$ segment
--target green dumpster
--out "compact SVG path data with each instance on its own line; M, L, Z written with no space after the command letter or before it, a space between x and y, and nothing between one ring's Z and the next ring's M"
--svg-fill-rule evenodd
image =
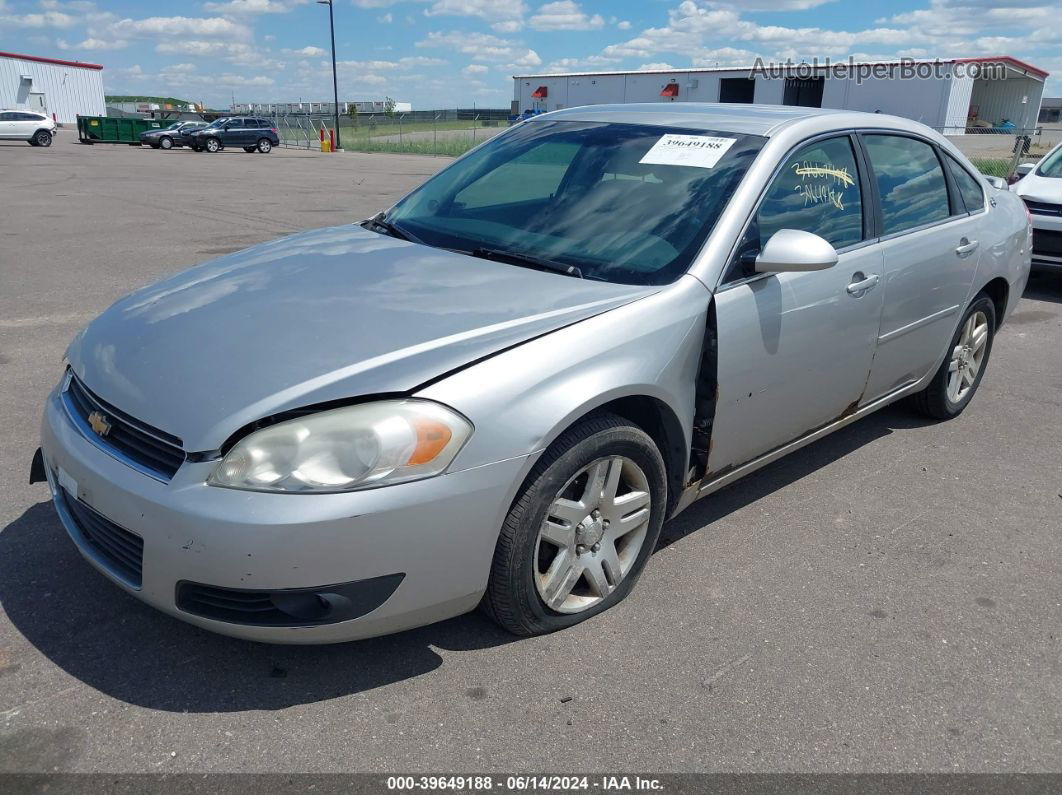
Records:
M78 136L81 142L89 144L97 143L123 143L136 146L140 145L139 137L142 132L169 126L174 122L170 120L147 119L130 117L85 116L77 115Z

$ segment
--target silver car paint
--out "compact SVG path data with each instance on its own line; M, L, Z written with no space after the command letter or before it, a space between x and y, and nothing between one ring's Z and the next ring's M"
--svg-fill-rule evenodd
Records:
M770 136L687 275L667 287L647 289L584 282L408 245L359 230L323 230L236 254L124 300L89 327L71 349L71 360L89 385L125 411L186 438L186 448L209 450L251 418L335 397L407 389L430 382L414 394L448 404L470 418L477 429L445 476L351 494L307 496L252 494L204 485L214 462L186 463L168 486L145 478L83 440L66 419L53 393L45 411L42 445L52 479L60 469L96 509L145 537L144 588L136 595L173 615L222 633L277 642L327 642L381 634L458 614L474 606L485 587L496 536L511 500L538 456L565 428L594 408L621 398L648 399L661 409L668 429L665 459L688 461L697 373L709 310L714 299L720 338L718 440L703 481L679 472L680 508L725 482L921 386L944 358L946 343L922 356L910 382L876 400L855 387L869 378L872 357L853 343L843 356L854 372L819 365L803 375L795 340L809 341L831 305L853 318L862 306L859 338L872 349L889 300L886 256L875 242L847 254L830 270L803 274L805 285L771 274L737 288L719 284L737 238L779 163L800 142L822 133L874 126L943 140L919 124L882 115L744 106L650 106L576 108L538 117L601 120L734 130ZM176 610L172 585L185 578L222 586L275 588L317 585L397 572L408 573L395 595L370 615L342 624L300 628L257 628L197 618ZM1007 314L1018 300L1028 272L1027 227L1020 199L985 186L995 204L975 227L982 243L978 264L950 286L946 302L964 303L993 278L1005 278L1010 286ZM339 340L313 314L334 303L326 318L347 332L353 298L339 289L351 267L363 268L379 309L374 318L394 334L434 303L446 307L444 329L377 348L317 351ZM281 372L264 375L254 343L224 339L217 350L200 349L215 337L196 337L195 355L173 356L185 346L171 334L195 332L185 321L197 313L215 331L240 332L240 321L290 355L284 335L293 334L309 363L272 358ZM884 282L860 297L842 294L855 268L884 275ZM295 273L310 278L311 311L297 312ZM954 246L950 222L924 235L943 250ZM241 309L226 326L205 308ZM215 406L212 389L191 383L221 377L221 399ZM190 391L194 399L176 400L160 393L165 388ZM785 331L770 311L788 300ZM141 336L125 350L116 350L129 328ZM741 436L764 426L756 442L742 446ZM767 370L786 367L792 388ZM764 402L743 406L738 388ZM146 376L124 364L134 360L149 368ZM144 319L154 311L166 316L153 324ZM757 295L773 294L773 302L756 304ZM957 315L939 325L953 332ZM318 280L308 263L328 273Z
M66 354L74 372L102 398L140 420L181 438L188 451L216 450L237 428L280 411L353 396L404 392L465 363L650 293L652 289L573 279L558 291L556 276L405 242L352 226L311 231L253 247L178 274L119 300L82 332ZM262 367L263 357L281 366Z

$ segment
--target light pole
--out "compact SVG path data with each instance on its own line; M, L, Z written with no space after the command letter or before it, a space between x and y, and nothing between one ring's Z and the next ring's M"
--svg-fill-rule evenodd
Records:
M329 6L329 13L331 40L333 81L334 95L334 114L335 138L336 150L341 149L339 122L338 97L336 57L334 27L333 0L317 0L317 4L323 4Z

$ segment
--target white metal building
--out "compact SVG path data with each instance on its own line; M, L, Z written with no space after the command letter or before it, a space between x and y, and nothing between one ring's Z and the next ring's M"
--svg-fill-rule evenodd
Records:
M880 62L841 62L848 70L842 75L829 65L794 65L788 74L799 73L793 77L763 69L723 67L641 71L514 75L514 102L516 112L537 109L545 111L591 104L649 102L731 102L821 107L887 113L911 118L950 134L960 134L973 127L995 127L1007 120L1020 129L1036 125L1047 72L1007 55L989 58Z
M75 124L77 115L106 115L106 106L102 78L103 65L0 52L0 109L24 109L41 111L54 116L60 124Z
M233 113L272 115L272 114L287 115L311 114L322 115L330 115L335 113L333 102L300 102L298 103L237 103L231 107ZM359 114L385 113L387 109L387 100L365 100L365 101L340 102L340 115L347 115L352 107L356 107ZM407 102L394 102L392 112L412 112L412 104Z

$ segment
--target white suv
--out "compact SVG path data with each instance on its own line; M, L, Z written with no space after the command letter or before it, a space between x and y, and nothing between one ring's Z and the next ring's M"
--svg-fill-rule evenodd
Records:
M57 127L56 123L46 115L38 112L22 110L5 110L0 112L0 140L24 140L35 146L50 146Z

